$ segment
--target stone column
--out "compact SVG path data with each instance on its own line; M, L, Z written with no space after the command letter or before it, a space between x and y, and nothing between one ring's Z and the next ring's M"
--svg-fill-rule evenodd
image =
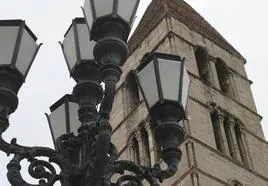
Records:
M132 140L129 146L129 157L130 161L133 161L134 163L135 159L135 154L133 141Z
M195 167L197 165L196 162L195 154L194 149L194 142L190 141L189 141L187 142L186 143L186 151L188 160L188 164L189 168Z
M229 118L228 121L228 127L229 127L232 138L233 148L233 157L236 161L237 160L241 161L241 159L238 145L235 131L235 119L233 118Z
M224 114L220 113L218 113L218 122L220 129L220 135L219 135L221 143L222 152L228 155L230 155L229 148L228 149L228 144L225 132L224 125Z
M246 148L247 147L246 140L246 136L245 138L246 134L245 131L243 127L239 126L241 134L240 138L241 142L240 141L241 145L241 158L243 162L246 166L249 166L248 156L248 152Z
M237 90L235 84L234 78L234 74L229 68L229 82L232 90L233 98L238 101L240 102L239 95L238 97Z
M197 170L194 170L192 174L191 175L192 182L193 186L199 186L200 185L199 182L199 176Z
M148 156L149 161L149 165L153 165L156 162L155 157L155 153L153 141L152 132L150 124L147 122L145 125L145 129L148 135L149 149L149 158Z
M212 71L211 75L212 74L213 85L218 89L220 89L220 84L218 80L219 79L218 76L215 63L216 61L214 59L210 59L211 73Z
M142 134L140 130L138 130L135 134L136 138L138 142L140 157L139 156L140 163L141 165L145 165L146 163L145 155L145 151L144 144L142 138Z
M122 97L123 101L123 113L124 119L128 114L128 100L127 91L127 87L126 83L123 83L122 87L122 91L123 99Z

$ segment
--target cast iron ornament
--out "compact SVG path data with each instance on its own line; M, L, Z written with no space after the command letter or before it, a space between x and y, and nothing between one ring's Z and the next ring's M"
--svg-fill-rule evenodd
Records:
M177 171L179 162L181 158L181 152L178 146L184 140L184 128L173 121L172 117L168 117L159 115L159 118L152 116L150 123L153 132L162 131L165 133L166 139L161 135L154 135L155 140L159 142L160 148L162 151L161 157L167 165L166 170L161 170L160 165L157 164L152 167L146 167L130 161L118 160L118 156L116 148L111 142L111 133L112 129L109 120L110 115L116 91L116 83L120 80L121 72L119 64L107 61L100 66L100 76L105 85L105 90L103 93L101 85L93 81L83 81L78 83L74 88L73 95L79 106L78 114L81 126L76 137L73 133L63 135L57 139L56 146L56 150L43 147L26 147L18 145L15 138L9 144L0 136L0 150L4 152L8 155L13 154L13 158L7 166L8 172L8 179L12 186L52 186L58 181L64 186L142 186L145 179L151 186L159 186L163 179L167 179L174 175ZM30 163L28 169L29 175L34 178L39 180L39 184L30 184L25 181L20 172L21 168L20 161L27 159ZM8 126L8 112L2 112L0 119L0 135ZM179 131L174 136L178 136L180 140L168 137L170 132ZM116 181L112 182L112 176L119 173L121 176ZM16 108L15 103L11 104L5 104L8 110L8 106ZM53 164L57 164L61 172L57 172ZM96 108L101 101L100 109L98 112ZM104 56L105 61L111 56ZM179 129L174 130L171 126L175 126ZM46 157L48 161L39 158ZM126 171L133 173L125 175ZM12 96L16 97L15 92Z
M109 120L116 92L116 84L119 80L122 72L120 66L125 61L128 54L128 49L125 36L115 37L118 25L107 32L105 24L97 30L104 29L104 36L93 39L98 41L94 49L94 56L98 66L94 66L95 70L99 66L99 71L100 82L96 81L88 72L86 76L76 76L78 84L74 88L73 95L79 106L78 114L81 126L78 130L78 136L71 133L60 136L56 142L56 150L43 147L27 147L18 145L15 138L8 144L2 137L2 133L9 127L8 116L15 111L18 103L17 92L22 83L17 78L12 78L14 73L11 70L2 74L8 74L7 80L0 78L0 150L9 155L15 155L7 166L8 171L7 175L8 179L12 186L53 186L56 182L60 182L62 186L143 186L143 181L147 181L151 186L159 186L163 179L167 179L174 175L177 171L179 162L181 158L181 152L178 146L184 141L184 129L179 123L180 116L174 115L170 116L168 110L173 112L174 107L167 104L160 105L166 112L159 114L163 111L156 109L151 116L151 120L150 124L153 132L155 140L162 152L161 157L168 167L162 171L158 163L152 167L146 167L130 161L118 160L118 154L116 148L111 142L111 133L112 129ZM20 164L22 160L29 160L28 172L31 177L39 180L39 184L31 184L26 182L21 175L21 166ZM120 174L117 180L110 179L116 174ZM105 87L105 92L99 83L104 81ZM57 171L53 164L55 164L61 169ZM101 103L99 111L95 108ZM91 69L89 64L87 69ZM43 161L44 156L47 160ZM131 174L124 174L131 172Z
M64 186L141 186L144 179L152 186L159 186L163 179L167 179L175 174L181 157L181 151L177 148L167 148L162 155L164 161L169 167L165 170L161 170L158 164L152 167L148 167L142 166L130 161L121 160L117 160L118 155L116 148L111 142L111 127L109 121L109 116L112 108L116 87L116 83L119 79L121 72L118 65L103 65L102 74L103 81L106 83L104 94L100 90L101 85L96 85L96 83L89 81L80 83L75 86L73 93L79 105L79 109L78 113L81 124L78 135L70 134L63 135L57 139L57 151L49 148L41 147L26 147L18 145L15 138L9 144L0 137L0 149L8 155L13 154L13 158L7 166L8 172L8 179L12 186L52 186L58 181ZM25 159L30 162L28 169L29 175L34 178L39 180L39 184L35 185L27 183L22 177L20 172L21 168L20 162ZM1 126L9 126L8 122L7 115L2 115ZM111 182L112 176L118 173L122 175L115 182ZM157 129L159 121L151 121L152 130ZM96 106L99 102L98 98L102 98L100 110L96 111ZM60 167L60 173L59 174L53 166L54 163ZM47 157L49 161L40 160L39 157ZM125 171L132 172L130 175L124 175ZM92 99L92 95L95 95L96 99Z
M94 125L82 131L77 137L72 134L66 134L59 139L59 151L43 147L27 147L21 146L16 143L16 139L13 139L10 144L6 142L1 138L0 141L0 149L9 155L14 154L13 158L7 166L8 171L7 175L8 179L12 186L53 186L58 181L60 181L62 186L92 186L96 185L107 186L143 186L142 182L144 179L152 186L159 186L162 181L165 171L161 171L160 166L157 164L152 167L148 167L142 166L130 161L124 160L117 160L118 156L116 148L112 143L104 144L98 131L102 128L110 128L108 121L102 121L99 118L99 121L93 124ZM76 153L83 143L90 143L91 150L88 155L89 159L83 168L78 168L72 160ZM25 159L30 162L28 169L29 175L34 178L39 180L39 184L35 185L27 183L22 177L20 172L21 168L20 162ZM111 182L111 177L116 174L122 174L115 182ZM105 162L103 172L99 169L103 168L98 166L100 161ZM57 164L60 168L60 172L59 174L51 163ZM109 154L105 153L105 149L103 148L105 145L109 145ZM37 159L41 157L47 157L48 161ZM126 171L132 172L132 175L123 175ZM94 178L102 178L98 180ZM104 155L106 158L102 159ZM178 166L175 163L174 166Z

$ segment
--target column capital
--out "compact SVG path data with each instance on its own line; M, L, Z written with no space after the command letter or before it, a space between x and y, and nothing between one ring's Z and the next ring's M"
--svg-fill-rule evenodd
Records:
M208 109L209 109L212 114L214 112L217 111L217 104L214 102L210 102Z
M232 116L228 116L230 117L227 117L227 124L232 127L234 128L236 123L234 118Z
M134 146L133 138L130 139L133 139L129 141L128 146L129 148L133 148Z
M241 133L243 133L244 134L246 130L246 127L243 125L239 124L238 126L239 126Z
M226 114L225 113L215 102L211 102L209 106L209 110L210 110L212 114L214 114L218 117L220 118L218 119L223 119L224 118Z
M217 115L219 119L219 120L223 121L224 120L226 116L223 112L219 111L218 110Z
M195 176L197 176L199 173L197 169L196 170L196 166L192 171L192 173L191 174Z
M127 87L127 83L125 81L123 82L122 82L121 86L122 88L126 88Z
M140 130L140 129L136 131L135 132L134 136L136 137L137 141L142 141L142 134Z
M148 135L151 130L151 126L149 122L146 122L144 126L144 129L147 131Z

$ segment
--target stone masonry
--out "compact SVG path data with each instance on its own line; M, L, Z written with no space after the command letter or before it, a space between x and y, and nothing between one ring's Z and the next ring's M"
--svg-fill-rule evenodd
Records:
M128 42L131 50L130 55L122 67L123 73L117 88L117 92L111 118L113 130L112 141L116 144L121 159L130 159L145 165L153 164L160 161L158 152L154 145L150 128L148 113L143 98L137 93L138 100L133 101L133 85L127 81L129 74L139 66L141 58L147 53L156 51L178 55L186 58L186 65L191 81L187 110L187 119L183 122L187 135L185 140L181 146L183 156L179 166L179 170L175 176L161 184L167 186L222 186L226 185L241 186L268 186L268 144L264 137L260 123L261 117L257 113L250 86L252 82L248 78L244 67L246 60L208 23L184 1L172 0L153 0L149 6L132 37ZM220 80L218 65L220 59L225 62L228 78L228 86L232 88L232 96L222 91L223 84ZM198 57L195 50L199 47L206 51L206 72L209 77L205 82L201 77L200 70L197 65Z

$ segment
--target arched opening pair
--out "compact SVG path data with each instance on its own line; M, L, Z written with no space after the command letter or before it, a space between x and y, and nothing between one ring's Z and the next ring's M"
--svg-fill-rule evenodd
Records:
M230 97L235 98L234 89L232 85L232 82L231 73L228 67L225 62L221 59L220 58L216 58L215 64L219 85L222 92ZM199 76L202 81L206 83L212 83L212 72L211 67L209 61L209 55L206 49L202 48L204 47L197 46L195 50L195 57L196 59Z

